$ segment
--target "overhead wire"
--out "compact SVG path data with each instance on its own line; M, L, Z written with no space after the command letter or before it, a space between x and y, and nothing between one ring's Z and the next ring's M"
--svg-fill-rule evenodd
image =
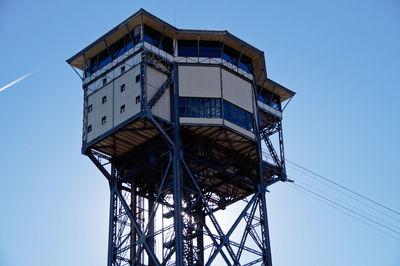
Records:
M289 165L288 166L302 174L313 179L330 188L352 199L361 204L386 216L400 223L400 219L380 209L375 205L371 205L371 203L363 201L349 193L338 188L334 186L330 183L327 183L317 177L316 177L312 175L308 172L304 172L304 170L296 168L295 166Z
M285 161L296 166L301 169L314 175L324 180L341 188L347 191L364 199L381 207L398 215L400 215L400 212L384 205L374 200L355 191L344 186L339 184L340 183L335 182L330 179L315 172L309 169L291 161L286 159Z
M400 218L398 218L385 212L381 209L377 208L378 206L392 213L400 215L400 212L397 211L376 201L365 196L334 181L307 168L289 160L285 159L286 162L294 166L289 165L289 166L305 175L310 177L335 190L358 202L359 203L364 205L388 217L397 222L400 222ZM269 159L274 160L268 153L263 153L264 156L269 157ZM351 195L357 195L359 198L355 197ZM360 200L362 199L367 200L367 202ZM371 206L371 203L376 204ZM305 173L299 170L305 171Z
M392 228L374 220L364 215L349 208L330 199L317 193L306 188L302 186L295 183L292 183L293 185L298 187L310 193L327 201L339 207L348 211L365 219L392 232L400 236L400 231L398 231Z
M355 219L399 241L400 231L399 232L400 226L389 222L366 211L356 207L306 183L299 181L296 177L295 183L291 183L293 188L297 189L318 200L330 206ZM307 168L286 159L286 161L298 168L293 167L293 169L297 170L304 175L312 177L316 176L316 180L332 189L333 189L343 194L359 203L364 205L399 222L400 220L376 207L378 206L392 213L400 215L400 213L395 210L357 192L327 178ZM274 159L268 154L262 154L272 160ZM332 200L331 198L342 203L342 205ZM298 183L305 185L310 188L299 185ZM376 205L373 206L367 203L372 203ZM353 196L352 195L358 196L358 198ZM384 231L380 228L386 229ZM326 182L322 182L323 179ZM362 199L369 202L365 202ZM393 236L394 233L397 236ZM312 191L317 190L318 192Z
M305 190L303 190L298 187L294 186L294 184L289 186L299 191L304 193L309 196L333 208L350 217L374 229L396 240L400 242L400 238L397 237L381 229L374 225L363 220L356 216L352 215L351 214L323 199L314 195L309 192Z
M384 224L397 228L399 231L400 229L400 225L397 225L389 222L366 211L361 209L342 200L323 191L319 189L314 187L311 185L304 182L298 180L297 178L295 179L292 178L295 183L299 183L306 186L311 190L317 191L319 193L337 201L340 202L350 208L352 208L364 214L374 218L374 219L378 220L383 223L386 223Z

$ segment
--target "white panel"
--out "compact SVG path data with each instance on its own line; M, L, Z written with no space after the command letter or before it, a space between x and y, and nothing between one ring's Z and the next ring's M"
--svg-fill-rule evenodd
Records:
M223 69L222 72L222 80L223 94L223 98L232 103L248 111L249 112L253 113L252 94L252 87L251 83L243 79L238 76L227 71Z
M92 111L88 115L88 126L91 125L93 130L87 134L87 140L88 142L101 135L112 128L113 114L112 116L113 98L113 84L109 82L109 84L92 94L88 96L88 106L92 104ZM106 115L106 123L102 125L102 118ZM102 100L105 95L107 97L107 101L104 103L102 103Z
M281 111L279 111L267 105L260 101L258 101L258 106L260 107L269 113L274 115L278 117L278 118L282 118L282 114Z
M140 81L136 83L136 76L140 74L140 64L134 68L126 72L114 81L114 126L116 126L130 118L140 112L141 106L140 102L136 103L136 97L141 95ZM125 111L121 113L121 106L125 104ZM121 93L121 86L125 84L125 90Z
M147 67L147 101L150 101L155 94L161 87L167 79L167 75L151 67ZM171 121L170 95L170 91L168 88L164 93L160 99L156 103L152 108L152 112L156 115L166 120Z
M220 69L219 67L211 66L179 66L179 96L184 97L200 97L221 98L221 90Z
M194 124L213 125L221 125L223 124L223 120L220 118L202 118L184 117L180 117L180 119L179 119L181 124Z

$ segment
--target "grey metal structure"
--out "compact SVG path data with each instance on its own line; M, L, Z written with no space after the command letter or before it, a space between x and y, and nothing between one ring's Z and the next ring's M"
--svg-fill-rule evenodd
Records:
M268 226L266 192L269 185L286 179L282 126L282 102L288 102L295 93L267 78L264 53L225 31L182 30L174 27L142 9L67 61L77 72L81 71L84 92L83 135L82 153L86 154L110 183L110 205L108 265L256 265L272 265ZM222 216L233 207L235 218L228 221Z

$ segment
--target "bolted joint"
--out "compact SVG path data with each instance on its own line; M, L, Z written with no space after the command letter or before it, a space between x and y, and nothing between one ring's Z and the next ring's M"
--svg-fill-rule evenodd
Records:
M221 240L221 244L225 244L224 245L229 243L229 236L225 235L223 236L222 236Z

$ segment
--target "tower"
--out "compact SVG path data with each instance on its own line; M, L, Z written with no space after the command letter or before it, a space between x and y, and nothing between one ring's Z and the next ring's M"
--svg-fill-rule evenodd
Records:
M294 92L267 78L264 53L226 31L191 30L177 29L142 9L66 61L82 78L84 95L82 151L108 180L110 187L110 205L108 265L252 265L272 265L268 227L266 193L268 186L279 181L286 181L282 128L282 103L294 96ZM222 215L228 212L232 215L228 219Z

